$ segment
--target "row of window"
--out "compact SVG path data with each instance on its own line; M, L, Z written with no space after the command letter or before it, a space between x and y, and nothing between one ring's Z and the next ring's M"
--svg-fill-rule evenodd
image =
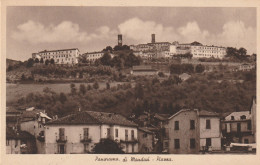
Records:
M53 56L49 56L43 57L43 59L47 59L50 58L48 59L53 58L57 58L66 57L67 58L72 56L67 54L65 55L61 55Z
M195 128L195 120L190 120L190 130L194 130ZM211 123L209 119L207 120L206 121L206 129L211 129ZM179 130L179 121L175 121L174 128L174 130Z
M200 46L195 48L200 49L214 50L227 50L224 48L210 47Z
M55 51L57 52L53 52L41 53L39 54L48 55L54 54L67 53L72 53L72 51Z
M59 128L59 135L60 139L63 139L65 135L65 128ZM89 128L83 128L83 137L88 139L89 137ZM110 138L111 134L111 129L109 128L107 128L107 138ZM115 129L115 137L118 138L119 136L119 130L117 129ZM135 134L134 136L134 130L131 130L131 140L135 140L134 139ZM126 128L125 133L125 140L128 140L128 131Z
M190 141L190 146L189 144L190 148L191 149L197 148L196 147L196 143L195 138L191 138ZM180 139L174 139L174 148L176 149L180 149Z

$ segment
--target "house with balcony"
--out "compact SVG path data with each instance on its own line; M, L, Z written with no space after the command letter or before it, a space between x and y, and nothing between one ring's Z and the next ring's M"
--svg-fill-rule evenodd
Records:
M219 115L213 112L203 110L191 109L183 109L178 112L170 117L169 117L168 121L165 125L165 135L163 143L164 151L171 154L192 154L199 153L200 151L204 151L221 150L221 140L220 123L220 119Z
M221 123L222 133L224 137L224 142L226 145L230 145L230 143L245 143L243 144L255 143L255 140L252 128L251 111L241 111L239 112L234 112L225 117L225 118Z
M134 153L138 152L138 148L137 125L120 114L101 112L87 111L84 111L73 114L54 120L50 122L46 123L45 134L45 154L70 154L74 153L76 154L91 153L94 146L102 139L109 138L119 143L122 147L125 153Z

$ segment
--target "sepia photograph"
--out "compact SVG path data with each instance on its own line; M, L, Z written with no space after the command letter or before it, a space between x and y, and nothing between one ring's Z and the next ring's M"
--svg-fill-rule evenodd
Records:
M5 73L6 96L5 119L5 132L5 154L94 154L147 155L163 155L172 161L170 156L175 154L188 155L256 155L257 150L256 135L256 99L257 17L257 7L195 7L153 6L6 6L6 67L1 71ZM132 157L131 161L149 161L150 157Z

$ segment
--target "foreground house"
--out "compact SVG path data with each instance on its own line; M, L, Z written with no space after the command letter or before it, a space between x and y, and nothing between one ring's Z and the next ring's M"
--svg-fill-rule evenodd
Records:
M33 136L29 133L25 131L19 131L15 128L7 127L6 130L6 154L31 154L36 153L35 138L34 136Z
M246 111L234 112L225 117L225 118L221 123L222 129L222 133L224 137L225 143L226 145L230 145L230 143L243 143L245 144L256 143L256 97L253 97L251 106L250 111Z
M221 143L220 122L220 118L217 113L201 110L203 111L187 109L183 109L178 112L170 117L167 124L165 125L166 133L166 137L164 140L164 151L168 151L168 153L187 154L191 154L198 153L201 151L210 150L221 150Z
M147 127L139 127L138 130L138 140L139 144L138 145L139 147L138 152L141 153L150 153L154 152L154 142L155 144L154 139L155 137L154 132L150 131Z
M137 125L127 119L121 115L113 113L87 111L69 115L47 123L45 131L45 154L52 154L87 153L91 152L95 144L99 142L101 138L102 139L109 138L116 141L120 143L125 153L133 153L138 152L137 129Z

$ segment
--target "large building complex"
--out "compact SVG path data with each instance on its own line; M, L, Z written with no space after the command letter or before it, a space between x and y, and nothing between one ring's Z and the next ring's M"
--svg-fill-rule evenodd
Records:
M225 47L213 46L202 45L201 43L195 41L189 44L179 44L178 42L174 42L174 43L170 45L170 51L171 55L175 56L176 55L186 54L188 53L192 54L192 57L195 58L216 58L223 59L226 54L226 49Z
M80 52L78 48L73 48L71 49L50 50L47 50L41 51L37 53L32 53L32 57L33 59L37 58L40 59L38 60L43 59L44 63L47 59L49 62L52 58L53 59L55 64L77 64L78 62L79 52Z

